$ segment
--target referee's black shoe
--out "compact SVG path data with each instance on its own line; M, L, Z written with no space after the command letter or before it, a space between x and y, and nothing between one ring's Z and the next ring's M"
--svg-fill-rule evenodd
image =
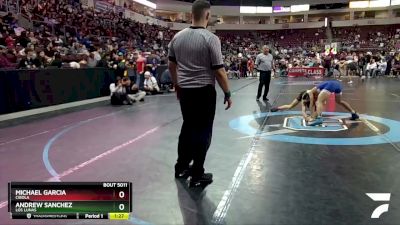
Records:
M263 97L263 101L269 101L269 99L267 97Z
M190 165L189 168L181 171L175 171L175 178L178 179L187 179L190 175L191 177L192 172L192 168Z
M213 182L213 174L211 173L204 173L202 176L198 177L191 177L189 181L189 187L193 188L194 187L200 187L204 188L205 187Z

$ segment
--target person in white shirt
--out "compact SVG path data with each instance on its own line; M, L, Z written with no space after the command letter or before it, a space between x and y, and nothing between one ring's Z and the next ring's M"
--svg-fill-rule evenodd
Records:
M375 77L376 75L377 69L378 71L378 66L376 62L375 63L375 59L372 58L370 62L367 65L366 72L367 76L369 73L369 77Z
M110 88L111 105L118 105L127 104L129 103L127 97L126 88L124 87L123 80L118 76L116 79L115 83L110 84L109 88Z
M128 77L121 78L118 76L115 83L110 84L111 100L111 104L116 105L124 105L129 104L129 105L137 101L143 101L146 94L145 92L138 90L137 86L135 85L134 84L131 88L131 82Z
M100 50L101 52L100 48L98 51L94 51L92 52L94 56L94 58L97 62L101 60Z
M378 63L378 70L382 76L383 75L384 75L386 71L387 67L387 64L386 59L382 58L380 63Z
M146 71L144 74L145 78L144 83L144 89L146 92L150 92L152 94L157 94L160 90L159 86L158 85L156 78L154 76L153 77L149 71Z

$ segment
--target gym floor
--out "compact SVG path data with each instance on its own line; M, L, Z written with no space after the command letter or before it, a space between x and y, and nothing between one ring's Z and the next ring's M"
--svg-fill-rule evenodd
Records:
M295 130L283 126L284 118L299 115L300 107L288 112L269 113L270 106L290 103L301 90L310 88L323 79L303 78L278 78L272 80L268 102L255 102L258 80L254 79L230 80L233 93L233 108L225 112L221 92L218 86L218 97L212 144L208 153L205 166L206 171L214 173L214 182L204 189L189 189L184 182L173 178L178 136L182 122L179 105L174 94L147 97L145 102L119 107L103 106L61 115L0 129L0 224L138 224L143 225L162 224L308 224L400 224L400 180L398 176L400 169L400 80L387 78L371 79L361 82L357 77L351 85L343 78L343 99L349 102L361 115L361 120L355 122L347 120L350 115L334 104L334 97L328 101L326 117L341 118L346 129L334 131L314 130ZM62 181L133 181L133 210L131 220L122 222L87 220L11 220L7 210L7 181L45 181L54 180L55 175ZM375 202L365 193L391 193L390 202ZM376 219L371 219L371 215L377 206L388 203L390 210Z

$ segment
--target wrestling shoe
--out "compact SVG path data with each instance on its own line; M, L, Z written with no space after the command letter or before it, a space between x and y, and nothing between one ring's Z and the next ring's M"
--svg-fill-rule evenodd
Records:
M350 120L355 120L359 119L359 115L356 113L352 113L351 116Z
M271 112L275 112L279 111L278 107L274 107L270 109Z
M317 117L315 120L309 123L308 122L308 126L314 126L321 125L323 122L323 118L321 117Z
M191 177L189 181L189 187L193 188L194 187L205 187L213 182L213 174L211 173L204 173L202 176L197 178Z

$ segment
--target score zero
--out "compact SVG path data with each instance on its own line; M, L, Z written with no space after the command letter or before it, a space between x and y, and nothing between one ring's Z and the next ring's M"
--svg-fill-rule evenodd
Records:
M110 182L106 182L108 183L103 183L103 187L113 187L113 188L115 187L119 188L124 187L128 187L128 183L122 183ZM125 197L125 193L124 191L120 191L118 195L120 197L118 198L123 198Z
M105 182L107 183L103 183L103 187L110 187L114 188L115 187L119 188L124 187L128 187L128 183L124 183L110 182ZM120 190L118 194L119 198L124 198L125 196L125 192ZM118 208L121 212L122 211L125 209L125 205L121 203L122 204L119 204Z
M106 183L103 183L103 187L128 187L128 183L121 183L110 182Z

